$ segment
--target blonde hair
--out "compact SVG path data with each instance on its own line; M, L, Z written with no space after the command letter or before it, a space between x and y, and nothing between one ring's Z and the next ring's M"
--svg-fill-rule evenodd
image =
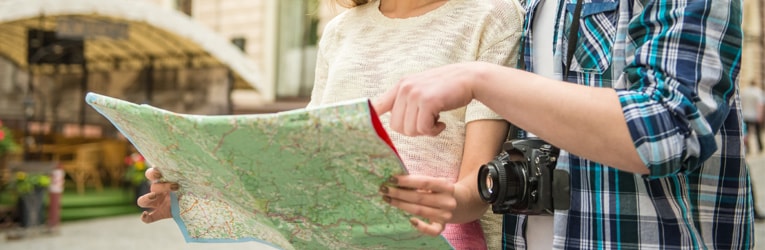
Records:
M370 0L334 0L336 3L337 4L341 6L346 8L350 8L360 6L366 4L370 2Z

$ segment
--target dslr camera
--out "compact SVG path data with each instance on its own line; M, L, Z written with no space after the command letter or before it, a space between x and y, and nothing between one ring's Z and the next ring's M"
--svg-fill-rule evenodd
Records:
M478 188L481 198L492 205L492 211L497 214L511 213L516 214L539 215L552 215L556 209L569 209L570 195L569 172L554 168L560 150L538 138L532 137L530 138L508 140L504 143L502 152L491 161L480 167L478 177Z

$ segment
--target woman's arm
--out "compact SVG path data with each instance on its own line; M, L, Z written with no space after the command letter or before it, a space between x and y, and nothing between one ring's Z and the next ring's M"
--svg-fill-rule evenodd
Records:
M457 200L457 208L454 212L456 216L449 222L454 223L466 223L480 218L485 212L488 207L488 203L483 202L475 191L477 184L477 173L480 166L489 162L500 152L501 147L507 132L507 123L503 120L478 120L467 123L466 128L465 141L459 177L455 189L455 197Z
M326 59L324 55L324 46L319 46L317 53L317 58L315 70L315 78L311 95L309 103L308 102L307 107L311 107L316 106L322 103L322 99L324 94L324 90L327 82L328 66Z

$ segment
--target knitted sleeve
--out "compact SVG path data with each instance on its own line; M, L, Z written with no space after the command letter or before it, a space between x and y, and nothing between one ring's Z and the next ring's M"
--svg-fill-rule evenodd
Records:
M313 107L322 103L326 85L327 85L328 73L329 67L325 53L329 50L328 46L334 46L336 37L337 29L338 23L342 22L345 15L341 14L329 21L324 29L319 42L317 52L314 82L310 100L307 107Z
M511 0L492 0L493 4L501 6L494 9L486 19L480 24L483 29L479 54L477 61L481 61L488 62L510 67L515 67L518 56L518 52L522 30L524 13L523 9L517 1ZM478 101L474 100L467 106L466 113L465 122L486 119L502 119L499 115Z

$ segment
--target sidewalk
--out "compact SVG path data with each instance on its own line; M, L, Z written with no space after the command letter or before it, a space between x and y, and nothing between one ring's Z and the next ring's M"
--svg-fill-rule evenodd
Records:
M0 235L0 248L4 250L90 250L101 249L116 250L131 249L154 250L185 249L204 249L214 250L218 249L235 250L241 249L256 250L270 250L275 249L257 242L233 243L186 243L175 222L169 219L146 225L140 221L139 214L131 215L83 221L69 222L62 224L59 235L51 236L42 236L29 239L6 241L4 235ZM765 154L759 154L748 157L750 165L752 179L755 184L759 211L765 211L765 158ZM760 246L765 238L765 222L756 222L755 227L755 240Z
M750 177L754 186L755 202L755 207L761 212L765 212L765 177L765 154L761 153L746 157L750 167ZM765 221L761 221L759 222L755 222L754 236L755 244L755 249L765 249Z
M103 249L112 250L134 249L149 250L196 249L215 250L219 249L234 250L244 249L253 250L273 250L274 248L255 242L233 243L186 243L178 227L172 219L165 220L149 224L141 223L139 214L106 218L62 223L59 235L45 236L40 236L28 239L5 241L4 236L0 241L1 250L99 250Z

